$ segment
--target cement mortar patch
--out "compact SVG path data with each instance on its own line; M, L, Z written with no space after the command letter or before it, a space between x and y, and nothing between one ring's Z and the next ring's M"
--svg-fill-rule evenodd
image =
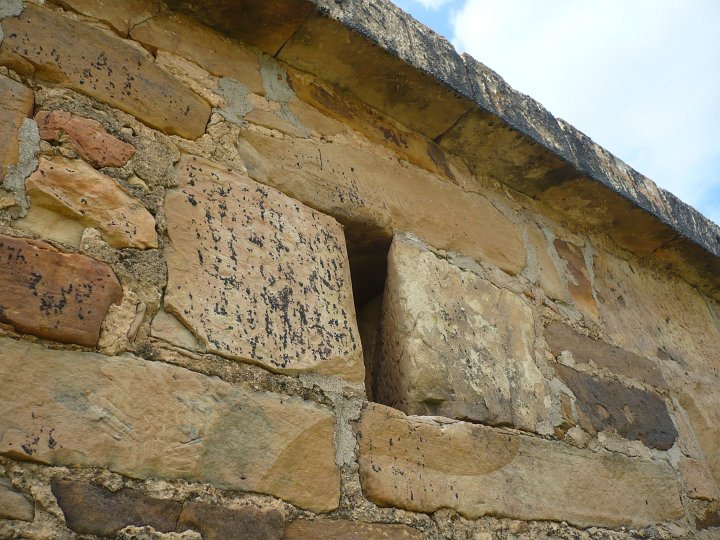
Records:
M21 208L22 216L28 211L28 203L25 191L25 180L34 172L38 165L38 156L40 149L40 137L38 127L36 123L33 119L25 119L22 123L18 136L19 142L19 160L17 166L10 166L4 180L4 184L7 189L15 194L16 201Z

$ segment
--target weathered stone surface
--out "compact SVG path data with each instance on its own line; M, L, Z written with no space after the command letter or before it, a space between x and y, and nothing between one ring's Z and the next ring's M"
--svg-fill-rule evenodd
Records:
M593 321L599 321L599 312L597 304L593 296L593 290L585 259L581 248L569 242L557 239L554 242L554 246L558 254L565 262L565 274L568 290L575 306Z
M51 240L67 241L78 246L83 227L93 227L100 232L104 241L114 248L135 248L139 249L158 248L158 242L154 218L140 201L123 188L116 180L100 173L83 161L56 157L52 159L41 159L38 169L26 180L26 192L30 202L30 214L18 223L19 228L30 230ZM52 222L53 227L47 227Z
M165 364L140 360L131 356L111 357L90 353L50 350L25 342L2 339L0 343L0 375L3 385L0 403L0 454L47 464L105 468L130 477L178 479L211 483L219 488L267 493L312 511L323 512L335 509L338 505L340 485L333 444L335 420L333 414L323 407L295 398L237 388L217 379Z
M283 47L277 56L281 60L303 71L311 73L326 81L348 89L363 101L407 126L433 139L447 130L465 112L471 107L472 91L461 59L447 40L432 33L389 1L382 0L371 6L365 2L353 1L338 3L332 1L318 0L322 13L312 14Z
M578 526L641 527L666 520L681 518L683 512L675 474L669 465L660 461L637 459L602 451L596 453L556 442L473 424L406 417L399 412L377 404L370 404L362 414L360 425L360 472L364 495L377 504L430 513L441 508L451 508L470 518L491 514L525 520L565 521Z
M23 120L32 114L34 99L33 92L27 87L5 76L0 73L0 182L4 178L8 166L17 163L19 146L18 139L18 134Z
M35 118L41 139L48 141L54 141L67 144L83 158L97 168L110 167L123 167L135 152L134 147L109 134L99 122L63 111L55 110L53 111L42 111L36 114Z
M690 458L682 457L678 465L685 483L686 490L688 497L695 499L712 500L720 500L720 490L713 480L713 479L706 464L699 460Z
M549 253L548 248L548 241L545 235L541 229L534 225L530 225L527 229L528 239L530 244L534 250L537 268L537 276L540 285L545 292L550 298L555 300L566 301L566 295L562 280L556 266Z
M60 84L88 95L135 116L152 127L187 138L196 138L203 134L210 114L210 105L154 64L152 56L140 47L101 30L66 17L44 8L28 4L20 17L3 20L3 28L6 34L3 46L34 64L36 78L47 82Z
M196 502L184 502L176 530L181 531L191 529L200 531L204 540L219 540L247 538L254 540L279 540L283 537L284 519L281 513L277 510L264 510L248 507L232 509Z
M703 530L713 528L720 528L720 503L716 503L705 509L705 510L701 516L696 517L695 523L697 530ZM711 538L709 537L703 537L703 540L706 538Z
M583 429L592 433L610 429L628 439L642 441L646 446L666 451L672 447L677 437L677 431L668 413L664 400L655 393L628 387L614 380L602 380L559 364L555 368L559 376L575 394L581 411L580 424Z
M651 360L602 341L593 339L577 332L567 325L553 320L545 328L545 338L553 355L557 358L564 351L569 351L576 363L588 366L592 364L620 375L660 388L667 388L667 385L656 363Z
M192 351L197 351L203 349L197 338L174 316L161 309L157 313L152 321L151 328L151 335L179 347Z
M717 389L720 382L720 366L717 361L720 344L720 328L711 311L709 301L684 281L665 275L658 275L634 263L630 263L603 252L595 256L595 284L602 317L612 341L622 348L650 358L658 358L668 385L687 413L691 426L716 482L720 482L720 416L720 402L717 398Z
M110 2L99 2L95 0L51 0L51 2L80 13L107 23L123 36L127 36L130 29L144 20L157 14L160 8L159 2L155 0L114 0Z
M403 539L422 540L426 536L414 529L405 525L358 522L343 520L316 520L296 519L286 529L283 540L313 540L320 539L345 540L388 540Z
M75 343L91 347L97 344L102 322L111 303L119 303L122 297L122 288L111 268L106 264L86 256L61 252L45 242L16 238L0 235L0 259L3 263L3 292L0 301L0 322L12 325L17 331L68 343Z
M92 534L100 536L113 536L123 528L129 525L141 526L148 525L161 532L175 531L177 522L181 509L181 503L171 500L154 498L130 489L123 489L113 492L83 481L67 481L54 479L51 484L52 490L64 515L67 526L74 531L83 534Z
M246 177L197 158L184 157L179 167L180 190L167 192L165 203L170 244L166 250L169 276L164 307L187 325L205 344L208 350L229 357L260 364L273 370L285 372L311 371L328 375L338 375L356 383L364 380L363 358L355 318L350 276L342 228L332 219Z
M130 35L132 39L154 49L164 49L194 62L216 76L231 78L244 85L253 93L263 95L264 91L263 81L260 75L259 62L257 53L217 32L197 22L197 20L182 14L174 13L158 15L132 28Z
M395 237L388 259L388 274L383 302L382 331L382 353L376 366L374 396L378 401L400 409L409 414L437 415L497 425L512 425L531 431L548 415L543 402L548 393L544 379L533 360L534 326L532 310L520 297L469 272L465 272L427 251L423 251L401 237Z
M345 225L350 244L366 242L375 235L390 239L393 230L411 231L432 246L489 262L512 274L518 274L525 267L526 253L519 227L501 212L484 196L466 191L419 168L399 162L395 153L351 135L334 137L332 142L285 138L280 140L255 131L244 131L243 136L262 157L266 171L264 181L310 206L333 216Z
M0 477L0 519L6 519L26 521L33 521L34 517L34 503L25 495L14 490L9 479Z

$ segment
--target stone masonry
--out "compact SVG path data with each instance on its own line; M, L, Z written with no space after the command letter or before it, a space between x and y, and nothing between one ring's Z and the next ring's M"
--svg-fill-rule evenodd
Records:
M720 229L494 74L385 0L113 0L0 0L0 443L0 539L433 539L713 540L720 534Z

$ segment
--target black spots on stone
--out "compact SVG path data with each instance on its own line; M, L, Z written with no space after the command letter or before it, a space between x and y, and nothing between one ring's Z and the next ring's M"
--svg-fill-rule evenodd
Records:
M199 248L197 251L198 257L200 264L204 264L204 257L201 250Z
M263 241L254 231L248 238L249 241L254 244L260 248L261 248L265 245Z
M30 275L30 279L28 284L28 288L32 290L33 290L33 295L37 297L37 286L40 282L42 280L42 276L39 274L35 272L31 272Z
M198 202L193 194L188 194L187 199L190 204L194 207L198 206Z

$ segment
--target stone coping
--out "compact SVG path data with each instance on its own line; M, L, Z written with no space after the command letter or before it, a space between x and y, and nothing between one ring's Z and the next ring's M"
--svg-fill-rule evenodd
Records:
M458 54L447 40L427 28L387 0L166 0L170 7L190 14L214 28L257 47L289 65L337 85L396 120L438 142L443 147L464 159L476 175L491 177L544 202L586 226L607 233L619 246L643 257L652 257L713 297L720 300L720 227L621 161L571 125L554 116L535 100L514 90L500 76L470 56Z

